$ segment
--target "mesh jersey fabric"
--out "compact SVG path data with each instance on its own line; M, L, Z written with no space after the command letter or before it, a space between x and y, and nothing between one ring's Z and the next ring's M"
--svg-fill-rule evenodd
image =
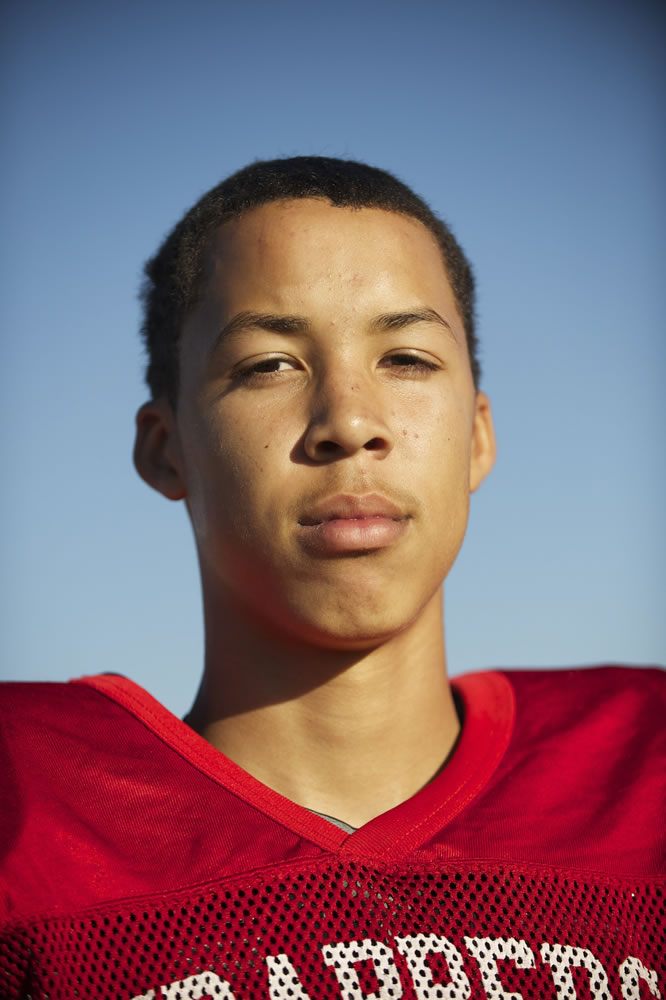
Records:
M666 684L663 671L608 667L560 671L500 671L469 675L452 681L465 714L461 738L447 767L421 792L350 835L269 789L223 756L131 681L111 674L63 684L6 684L1 703L1 770L0 995L7 1000L131 1000L221 998L228 1000L477 1000L644 1000L666 996L665 863Z

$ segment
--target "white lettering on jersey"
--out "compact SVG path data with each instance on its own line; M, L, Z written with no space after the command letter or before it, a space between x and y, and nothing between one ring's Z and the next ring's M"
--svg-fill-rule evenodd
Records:
M284 953L274 957L270 955L266 957L269 979L269 1000L310 1000L309 996L302 987L297 974L289 958Z
M481 973L484 989L489 1000L523 1000L522 994L507 992L502 987L498 964L498 960L511 960L518 968L531 969L535 968L535 956L531 949L523 939L507 938L508 939L485 937L476 938L464 937L465 945L478 963Z
M459 950L443 936L432 934L395 937L397 948L407 961L417 1000L436 1000L440 998L447 1000L467 1000L471 995L471 987L463 966L463 960ZM434 983L431 970L427 962L428 958L435 955L443 956L447 964L451 982L447 984Z
M640 1000L640 991L639 980L643 979L648 986L652 994L657 998L661 998L656 971L648 968L638 959L630 956L618 968L622 993L624 1000Z
M333 968L341 988L341 1000L399 1000L403 995L403 991L395 964L392 950L389 946L369 939L326 946L321 950L326 964ZM379 985L379 992L364 993L354 964L368 960L372 961Z
M571 972L571 967L583 967L589 972L590 988L594 1000L612 1000L607 975L599 960L587 949L557 944L544 943L541 947L541 957L544 962L550 965L555 986L559 1000L571 1000L576 997L574 982Z
M209 998L213 1000L235 1000L228 984L212 972L205 972L167 985L161 986L158 995L151 989L146 993L131 999L133 1000L203 1000Z
M326 945L322 949L323 961L334 970L340 989L340 1000L400 1000L403 996L403 988L395 963L394 952L390 946L370 939ZM460 950L445 937L433 933L394 938L396 948L406 961L417 1000L470 1000L471 988ZM593 1000L612 1000L606 971L594 954L585 948L546 942L541 945L540 953L543 962L550 966L558 1000L577 1000L571 968L583 968L587 971ZM497 961L510 960L520 969L535 969L535 955L525 941L512 938L465 938L465 945L479 966L488 1000L523 1000L521 994L502 990ZM210 971L197 974L136 996L131 1000L236 1000L229 984ZM265 958L268 975L268 1000L312 1000L301 983L292 963L285 953ZM623 1000L641 1000L640 979L646 984L655 1000L662 1000L657 973L637 958L629 956L618 968ZM370 993L364 992L355 965L371 961L380 989ZM444 956L451 982L434 983L428 959L436 955Z
M214 972L207 972L191 976L179 982L172 983L169 987L162 987L164 1000L203 1000L203 998L215 998L215 1000L235 1000L228 983L224 982Z

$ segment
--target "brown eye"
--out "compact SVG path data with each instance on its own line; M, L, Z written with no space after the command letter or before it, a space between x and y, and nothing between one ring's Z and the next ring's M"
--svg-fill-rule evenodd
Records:
M296 362L292 359L276 356L256 360L240 367L233 375L234 380L244 382L254 381L258 382L268 380L285 372L294 370L298 367Z
M419 354L414 354L406 352L399 352L394 354L389 355L382 359L381 365L408 374L416 375L429 373L440 370L441 366L434 362Z
M261 374L267 373L271 373L279 371L281 365L285 364L284 359L274 358L270 358L255 364L249 369L246 370L246 372Z

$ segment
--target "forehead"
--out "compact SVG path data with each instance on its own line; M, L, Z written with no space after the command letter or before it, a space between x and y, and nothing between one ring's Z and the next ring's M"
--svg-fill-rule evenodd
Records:
M452 298L441 251L433 234L417 219L381 209L338 207L325 200L312 198L270 202L218 227L210 243L206 257L207 291L215 296L236 296L245 292L270 297L278 309L280 296L321 292L354 293L357 299L372 286L374 295L390 289L396 294L431 298L433 293Z

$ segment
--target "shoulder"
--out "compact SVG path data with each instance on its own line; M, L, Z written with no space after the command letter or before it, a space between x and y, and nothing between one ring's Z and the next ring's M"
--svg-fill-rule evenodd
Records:
M511 741L486 798L506 817L520 816L520 826L510 835L519 838L524 850L559 864L598 870L652 873L663 870L664 848L663 819L666 806L666 674L662 669L606 666L579 669L501 671L513 691L515 708Z
M10 682L0 684L0 730L9 744L27 738L32 746L39 744L52 749L54 734L66 740L68 735L100 732L99 725L103 726L106 721L116 723L120 710L119 706L88 684L71 681L66 683L52 682Z
M666 671L658 667L634 667L615 665L541 670L509 670L501 671L510 683L515 695L518 713L523 724L529 716L535 725L545 730L579 725L586 719L598 725L604 722L610 726L616 724L628 725L637 721L649 728L651 723L661 731L666 707Z
M502 672L511 685L515 700L515 734L523 745L558 746L563 754L568 746L574 752L593 747L597 754L606 750L608 760L629 754L643 757L648 746L656 752L666 755L666 728L663 723L666 713L666 671L659 668L639 668L611 665L606 666L549 670L519 670Z
M5 719L9 719L17 714L21 716L25 713L32 715L37 711L58 715L66 713L78 703L86 700L92 689L75 681L59 682L48 682L30 681L24 682L10 681L0 683L0 715Z
M125 708L89 683L72 681L63 683L47 682L0 683L0 768L13 779L4 783L4 795L12 785L21 789L25 795L31 789L37 794L50 795L66 775L77 774L77 780L89 774L94 761L99 762L117 753L118 745L141 738L139 728Z
M643 691L655 691L660 693L661 697L666 697L666 669L658 665L595 664L569 667L560 667L531 669L521 668L499 670L514 683L528 687L534 684L559 687L573 685L582 690L613 692L617 690L638 692Z
M0 857L0 924L4 917L49 910L64 905L89 905L103 892L112 892L127 859L143 855L147 816L156 805L168 810L172 804L164 774L167 769L159 740L125 706L102 689L104 678L88 678L85 682L49 683L16 683L0 685ZM123 885L127 888L137 888L130 866Z
M486 675L469 675L460 679L468 684L473 678L494 677L505 687L504 701L512 702L509 758L514 764L517 759L549 769L560 768L560 773L579 774L592 770L597 776L630 766L663 777L666 770L666 671L657 667L630 667L610 665L578 668L498 670ZM481 692L491 687L479 685Z
M540 671L512 671L505 674L513 689L516 703L512 755L516 770L529 772L550 785L549 796L565 796L570 801L591 802L601 796L612 799L615 808L623 801L627 815L652 817L655 824L664 805L666 764L666 672L657 668L633 668L614 666Z

